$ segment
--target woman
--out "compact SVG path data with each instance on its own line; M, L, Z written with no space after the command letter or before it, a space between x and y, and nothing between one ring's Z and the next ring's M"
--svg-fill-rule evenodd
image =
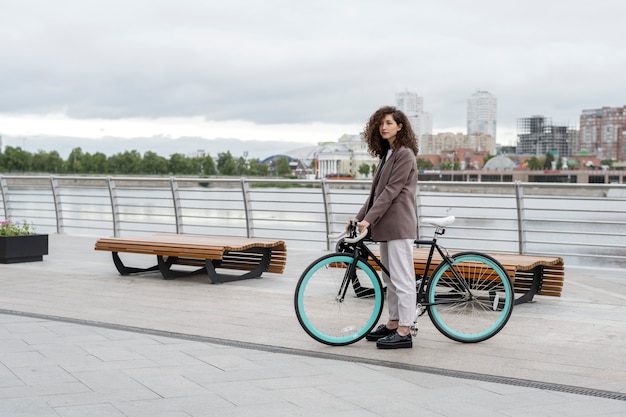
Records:
M409 121L405 114L394 107L388 106L379 109L371 116L365 127L364 136L370 154L380 159L372 182L370 195L357 215L359 234L369 227L372 240L380 243L381 262L389 269L389 275L383 273L383 279L387 287L388 321L380 325L365 337L370 341L377 341L377 347L385 349L412 348L412 339L410 329L415 319L416 309L416 287L413 260L413 245L417 235L416 204L417 174L416 157L418 150L416 138Z

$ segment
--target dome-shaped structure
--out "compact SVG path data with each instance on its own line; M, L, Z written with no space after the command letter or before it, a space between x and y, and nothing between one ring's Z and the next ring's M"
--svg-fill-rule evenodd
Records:
M498 155L488 160L484 165L483 170L487 171L491 170L495 171L508 170L512 170L515 168L515 164L509 157L502 155Z

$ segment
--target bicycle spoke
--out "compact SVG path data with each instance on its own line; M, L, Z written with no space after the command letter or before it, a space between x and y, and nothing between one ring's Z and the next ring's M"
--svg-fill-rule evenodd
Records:
M359 260L355 265L352 257L339 254L324 256L316 261L304 272L297 285L294 300L297 317L304 330L315 339L323 343L333 345L343 345L356 342L365 336L377 322L382 311L383 301L382 285L376 273L366 264Z
M463 342L479 342L490 338L502 329L510 316L513 305L513 290L508 276L502 267L493 259L478 253L464 253L453 256L453 265L442 263L435 271L428 288L429 313L432 321L441 332L451 339Z

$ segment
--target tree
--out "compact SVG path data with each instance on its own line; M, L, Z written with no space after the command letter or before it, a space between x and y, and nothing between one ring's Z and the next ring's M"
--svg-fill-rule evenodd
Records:
M187 158L189 162L189 165L187 174L192 175L199 175L203 173L203 168L202 164L203 162L203 158L198 157L194 157L192 158Z
M277 168L277 175L282 176L291 175L292 171L289 165L289 161L288 158L284 157L280 157L276 160Z
M248 173L248 169L247 162L243 157L240 157L236 162L235 170L236 174L242 176L247 174Z
M82 160L84 155L82 149L79 147L73 149L70 153L67 160L65 162L64 167L64 171L70 173L81 173L83 168L82 167Z
M605 159L601 161L601 165L605 165L611 168L613 165L613 160L607 159Z
M3 166L5 170L12 171L29 171L31 168L32 160L32 156L29 152L23 151L20 147L14 148L16 147L7 146L3 154L3 160L1 166Z
M248 174L252 176L259 176L261 172L261 167L259 159L252 159L248 161Z
M420 170L429 170L433 169L434 165L433 164L430 160L419 158L416 159L417 164L417 168Z
M209 155L208 155L203 159L202 164L202 172L206 175L216 175L217 173L215 162L211 156Z
M172 154L168 162L168 168L169 172L175 175L180 174L184 175L197 174L192 167L191 161L182 154Z
M258 171L258 175L261 176L268 176L269 174L269 166L265 164L259 164Z
M169 171L168 162L166 158L162 157L151 151L148 151L144 153L142 161L142 172L148 174L154 175L163 174L167 174Z
M543 163L544 162L535 156L530 157L526 162L527 166L530 170L538 170L542 169Z
M225 153L218 153L217 166L218 170L221 175L236 175L236 168L234 159L229 150Z
M367 177L370 173L370 167L368 164L364 163L359 166L358 172L362 175Z
M121 154L118 154L122 171L123 173L130 174L140 174L142 171L142 157L140 153L136 150L126 151Z
M96 173L101 174L108 173L108 163L107 156L101 152L97 152L91 156L90 173Z
M49 153L40 150L33 156L32 161L32 170L36 172L59 173L62 169L64 162L56 150Z
M545 158L543 166L544 169L548 170L552 169L552 163L554 160L554 156L551 152L547 152Z

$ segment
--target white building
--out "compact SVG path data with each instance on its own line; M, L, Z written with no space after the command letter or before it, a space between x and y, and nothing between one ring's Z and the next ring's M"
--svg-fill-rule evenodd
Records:
M322 178L337 175L349 175L358 178L363 177L359 172L361 165L366 164L370 166L370 176L378 160L368 153L367 144L362 140L361 135L351 135L345 134L339 138L337 143L326 145L320 148L317 153L317 178Z
M367 147L366 143L362 140L361 135L353 135L345 134L340 137L336 143L327 143L316 146L297 149L288 153L289 156L299 160L306 166L315 178L324 178L350 176L357 178L365 178L372 175L374 169L378 161L368 153ZM370 168L369 175L362 175L359 171L362 164L367 164Z
M493 95L486 91L478 90L467 100L467 132L468 136L475 134L484 134L492 137L495 148L497 121L497 99Z
M396 93L396 107L407 115L417 138L419 147L421 153L423 137L432 134L432 119L431 115L423 110L423 98L416 93L406 91L404 92Z

